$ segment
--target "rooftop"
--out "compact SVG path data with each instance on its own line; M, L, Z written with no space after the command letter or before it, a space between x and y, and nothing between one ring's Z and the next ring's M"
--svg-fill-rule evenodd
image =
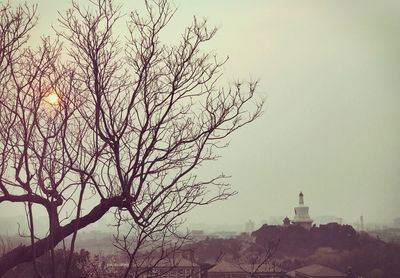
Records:
M230 273L244 273L242 272L251 273L256 273L277 272L282 272L282 269L277 266L275 266L272 264L264 264L260 266L256 264L250 264L232 263L225 261L221 261L207 271L210 273L219 273L223 272Z
M312 264L295 270L287 274L290 274L288 275L299 274L303 275L306 277L330 277L346 277L346 274L343 273L331 268L324 266L316 264ZM291 276L294 277L296 276Z

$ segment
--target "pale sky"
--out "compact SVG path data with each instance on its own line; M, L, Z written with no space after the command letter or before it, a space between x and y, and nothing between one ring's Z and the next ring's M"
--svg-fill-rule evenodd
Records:
M232 137L230 146L222 152L223 158L209 167L205 167L202 171L218 171L232 176L231 183L239 193L228 201L197 209L189 215L189 222L220 223L243 223L249 219L258 221L277 215L293 217L293 208L297 203L298 191L303 191L311 216L328 215L342 217L349 222L356 221L362 213L366 222L392 222L395 217L400 217L400 53L400 1L343 0L317 1L253 0L249 1L231 0L181 0L175 2L179 9L165 36L172 41L190 22L193 15L208 18L210 26L217 26L220 31L208 47L223 57L229 55L231 60L226 64L224 78L227 82L239 79L261 79L257 94L268 99L264 115L256 122L241 130ZM57 9L64 10L70 1L52 0L28 1L39 4L39 23L33 35L34 40L39 34L52 34L50 24L56 25ZM127 11L141 6L141 0L125 1L123 10Z

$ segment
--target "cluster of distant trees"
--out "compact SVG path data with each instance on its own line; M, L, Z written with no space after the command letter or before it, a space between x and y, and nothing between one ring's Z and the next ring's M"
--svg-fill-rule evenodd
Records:
M182 250L191 251L180 254L200 265L214 264L221 260L229 261L238 265L251 264L256 268L264 264L275 265L288 271L307 265L315 263L332 267L346 273L349 267L352 266L353 272L364 277L398 277L400 270L400 245L396 243L383 241L366 233L358 233L349 225L328 224L313 228L309 231L299 226L292 226L286 227L265 225L253 233L251 237L242 236L226 239L210 238L184 246ZM114 256L103 257L91 255L88 251L82 250L73 254L70 269L70 277L95 277L112 273L107 264L113 261L122 262L127 260L122 254ZM68 251L59 248L55 253L55 274L61 277L68 259ZM3 277L27 277L34 271L31 262L19 265ZM45 276L51 272L51 263L50 254L38 258L37 269Z
M78 252L74 252L72 258L70 265L70 271L69 273L70 277L104 277L103 275L109 272L107 266L107 262L98 255L92 256L89 251L83 249ZM68 262L69 256L69 252L62 249L56 249L54 255L55 260L53 264L49 253L37 259L36 265L37 269L41 274L41 277L51 277L53 272L52 268L55 267L55 277L64 277L65 273L65 268ZM2 277L7 278L30 277L35 272L31 263L22 263L9 271Z
M384 229L380 229L376 230L368 231L368 233L381 239L388 242L394 242L398 244L400 244L400 228L386 228Z
M318 227L312 227L309 231L298 225L292 225L287 227L281 226L264 225L252 234L257 244L263 245L273 240L279 240L281 241L277 255L283 256L289 254L296 256L304 256L311 255L318 247L325 246L337 249L352 249L363 245L365 240L359 236L352 226L348 225L340 225L335 223L331 223L326 225L322 225Z
M355 273L367 277L400 277L400 245L396 243L383 241L366 233L357 233L351 226L332 223L307 230L299 226L294 225L289 227L265 225L252 234L252 240L241 237L226 239L208 239L196 243L191 247L196 250L196 256L199 261L204 261L222 254L226 260L242 260L256 251L262 256L268 246L279 243L270 262L274 261L287 271L309 264L316 263L332 267L346 273L350 265Z

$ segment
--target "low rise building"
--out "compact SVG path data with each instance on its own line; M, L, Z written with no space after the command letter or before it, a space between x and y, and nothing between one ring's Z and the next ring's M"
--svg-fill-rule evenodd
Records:
M302 267L287 273L288 277L297 278L333 278L348 277L348 275L334 269L324 266L316 264L312 264L304 267Z
M133 264L129 272L129 277L135 277L139 276L145 278L184 278L188 277L195 278L201 278L201 269L199 265L191 261L184 258L176 258L172 259L168 258L165 258L159 261L156 259L145 259L137 261ZM119 275L124 274L129 265L128 263L115 263L113 264L109 264L108 266L112 273Z
M284 278L288 277L285 272L280 268L272 264L264 264L260 265L252 264L247 264L233 263L225 261L221 261L214 266L209 269L207 273L207 278Z

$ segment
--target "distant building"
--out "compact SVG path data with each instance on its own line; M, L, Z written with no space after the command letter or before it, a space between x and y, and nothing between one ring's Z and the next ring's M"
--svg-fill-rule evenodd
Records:
M343 224L343 218L327 215L323 216L317 216L313 218L313 224L318 225L332 223Z
M400 228L400 218L396 218L395 220L394 218L393 224L395 228Z
M292 271L287 273L288 276L294 278L334 278L345 277L349 277L348 275L331 268L324 266L316 264L312 264Z
M309 230L311 228L313 221L310 217L309 214L309 207L304 205L304 196L302 192L300 192L299 197L299 206L298 206L294 208L295 214L294 218L292 221L293 224L302 226L303 227Z
M200 241L206 239L207 237L207 236L203 230L192 230L190 234L191 234L191 238L196 241Z
M273 225L280 225L282 217L280 216L278 217L272 216L270 217L269 218L269 219L267 223L264 224Z
M290 219L286 216L283 220L283 226L286 226L284 227L290 226Z
M167 258L163 259L159 261L155 258L153 259L145 259L137 261L132 267L128 277L133 277L140 276L144 278L184 278L188 277L195 278L201 278L201 269L199 265L189 260L182 258L171 259ZM124 274L125 271L129 264L127 263L113 263L107 265L110 270L117 276Z
M255 225L254 221L250 220L247 223L246 221L245 228L245 232L249 234L252 233L255 229Z
M254 264L242 264L222 261L217 264L209 269L207 273L208 278L283 278L287 277L286 273L280 268L271 264L256 265Z
M235 237L239 235L239 233L235 231L222 231L214 233L214 238L222 238L226 239Z
M362 214L360 217L360 231L364 231L364 220Z

